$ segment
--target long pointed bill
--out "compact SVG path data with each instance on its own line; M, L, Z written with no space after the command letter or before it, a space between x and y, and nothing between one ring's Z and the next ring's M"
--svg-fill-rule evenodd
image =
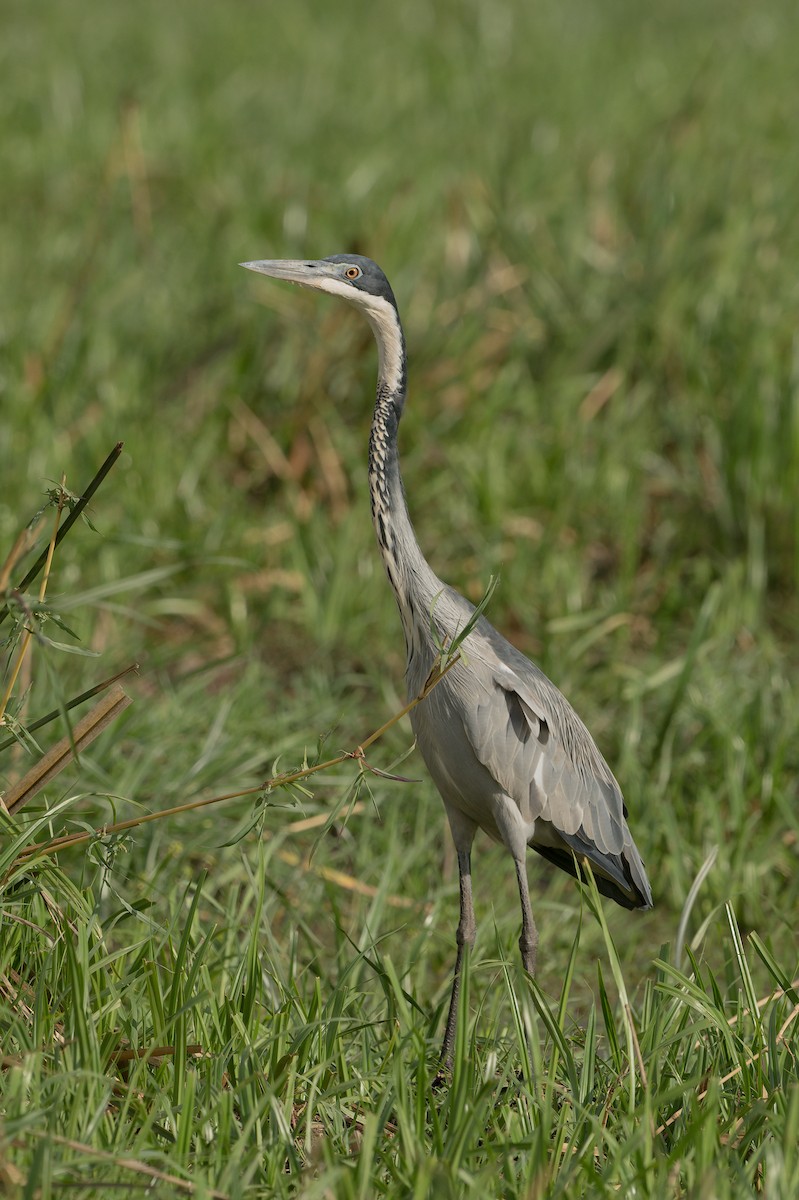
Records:
M318 288L322 280L331 276L331 265L322 261L292 260L263 260L240 263L241 267L275 278L292 282L307 287Z

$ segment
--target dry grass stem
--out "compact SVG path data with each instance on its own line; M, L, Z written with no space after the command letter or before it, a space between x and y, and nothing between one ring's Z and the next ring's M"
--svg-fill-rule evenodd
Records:
M20 781L7 790L3 798L8 812L12 814L20 809L52 779L97 738L104 729L132 703L132 699L117 682L110 690L77 724L71 734L60 739Z
M424 699L460 658L456 652L443 669L439 665L433 667L421 692L366 739L353 751L344 752L324 762L276 776L262 784L233 792L203 798L79 833L69 834L43 842L33 843L25 848L15 861L19 862L40 855L50 854L85 843L93 839L127 831L145 824L227 801L266 792L301 781L320 772L340 765L350 759L362 759L364 750L374 743ZM25 783L23 779L12 791L15 797ZM76 733L81 727L79 722Z

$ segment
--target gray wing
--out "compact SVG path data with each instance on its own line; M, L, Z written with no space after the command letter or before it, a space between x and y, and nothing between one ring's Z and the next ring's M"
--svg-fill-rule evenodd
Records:
M539 840L533 833L532 848L574 875L574 855L590 860L600 890L627 907L651 907L652 899L647 875L629 830L621 790L589 732L566 699L538 668L511 646L486 622L479 622L478 630L481 684L478 701L466 716L465 731L475 754L505 792L517 804L524 821L544 823Z

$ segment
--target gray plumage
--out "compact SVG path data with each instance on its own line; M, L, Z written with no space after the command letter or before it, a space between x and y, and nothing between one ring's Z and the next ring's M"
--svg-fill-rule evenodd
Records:
M531 909L525 863L528 846L574 876L587 859L602 893L627 908L651 908L651 892L645 869L626 822L627 813L618 784L584 724L561 693L541 671L481 617L462 644L462 657L410 715L419 749L444 803L458 856L460 883L460 916L453 986L442 1056L445 1063L452 1060L464 946L474 944L475 926L471 886L470 850L477 827L506 846L514 860L522 912L521 952L525 969L534 973L538 939ZM406 685L410 699L420 694L437 657L437 648L463 631L475 607L436 577L420 550L408 512L399 467L397 433L406 395L406 358L404 337L394 295L384 273L370 260L356 255L338 255L320 261L262 261L241 264L260 273L340 296L362 310L372 326L379 352L377 395L369 443L369 479L373 521L385 567L399 607L407 653Z

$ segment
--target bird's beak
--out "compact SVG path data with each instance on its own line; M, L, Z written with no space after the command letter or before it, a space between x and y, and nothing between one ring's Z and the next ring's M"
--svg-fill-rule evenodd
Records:
M307 287L318 287L321 280L330 276L330 264L321 261L295 260L263 260L240 263L241 267L275 278L292 282Z

